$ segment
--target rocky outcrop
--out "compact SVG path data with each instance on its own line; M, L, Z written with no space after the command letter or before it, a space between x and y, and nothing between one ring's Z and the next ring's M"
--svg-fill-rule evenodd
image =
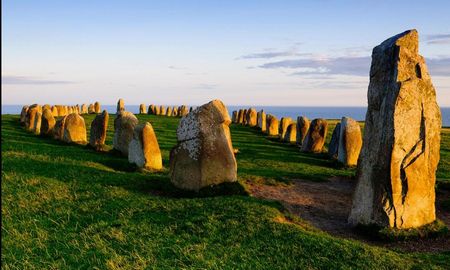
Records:
M129 145L128 154L128 159L130 163L134 163L140 168L142 168L154 171L158 171L162 169L162 158L161 153L157 139L156 135L151 124L147 122L142 124L137 125L134 129L133 137Z
M113 144L113 148L121 152L123 155L128 156L128 150L130 141L132 140L135 126L138 124L138 120L133 113L127 111L123 111L122 113L117 115L114 121L114 131Z
M318 119L314 119L311 123L306 136L303 142L301 149L302 152L309 152L318 153L322 152L323 146L325 142L327 134L327 129L328 125L325 119L320 118Z
M105 110L100 114L96 115L94 119L91 124L90 130L90 134L89 145L98 151L100 151L104 149L107 132L108 123L109 119L109 115L107 111ZM123 113L123 110L119 111Z
M234 156L229 127L231 121L229 117L227 109L223 103L217 99L202 106L198 107L188 115L181 120L177 130L177 136L178 144L171 150L170 157L170 168L171 182L178 188L197 191L201 188L226 182L233 182L237 180L237 164Z
M433 222L436 218L435 209L435 174L439 160L441 115L436 99L436 93L427 70L424 58L418 54L418 34L416 30L410 30L390 38L373 49L368 92L368 108L366 116L363 145L358 164L358 179L349 220L350 224L372 224L403 229L417 227Z

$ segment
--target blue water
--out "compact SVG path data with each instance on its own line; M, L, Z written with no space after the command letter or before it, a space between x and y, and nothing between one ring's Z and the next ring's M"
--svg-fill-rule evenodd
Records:
M334 119L339 119L344 116L350 117L361 122L365 119L366 107L295 107L273 106L254 106L258 111L262 109L267 113L273 114L279 118L284 117L290 117L295 120L299 116L305 116L311 119L317 118ZM2 114L20 114L22 105L2 105ZM441 107L442 119L443 126L450 127L450 107ZM105 109L110 113L116 113L116 105L102 105L102 110ZM126 110L136 113L139 113L139 105L125 105ZM249 106L228 106L229 113L231 114L233 110L238 110L241 108L246 108Z

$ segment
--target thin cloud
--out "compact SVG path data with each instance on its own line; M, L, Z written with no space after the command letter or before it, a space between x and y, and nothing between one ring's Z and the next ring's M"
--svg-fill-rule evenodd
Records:
M194 89L207 90L213 90L217 88L219 86L216 84L200 84L196 86L195 85Z
M172 65L168 66L169 69L178 70L185 70L188 68L184 67L180 67Z
M430 45L437 44L450 44L450 34L435 34L433 35L427 35L426 38L427 44L432 44Z
M76 83L71 81L57 80L52 80L36 78L32 77L22 76L18 76L4 75L6 76L2 76L2 84L7 85L7 84L12 85L50 85L67 84L71 84Z
M291 51L278 51L276 52L270 52L254 53L242 56L237 58L238 59L268 59L280 57L300 56L305 56L310 54L299 53Z

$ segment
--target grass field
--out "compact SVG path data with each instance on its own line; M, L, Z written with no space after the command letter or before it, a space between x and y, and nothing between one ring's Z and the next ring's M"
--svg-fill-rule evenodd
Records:
M165 170L159 173L137 171L125 158L109 152L99 153L83 146L69 145L50 139L32 135L19 126L18 116L2 115L2 269L9 269L185 269L443 269L450 268L450 251L437 253L409 253L372 246L355 241L337 238L317 230L299 220L295 223L286 221L284 211L280 204L241 195L205 197L172 196L168 173L169 150L176 144L175 132L179 119L138 114L139 121L150 121L155 129L162 152ZM239 181L253 181L268 184L284 184L295 178L322 182L333 176L354 177L354 169L344 169L323 155L302 154L293 146L266 138L254 128L231 125L233 146L241 151L237 156ZM442 131L441 161L437 173L439 183L448 184L450 180L450 129ZM113 115L110 115L107 145L112 146ZM84 117L88 127L95 116L89 115ZM330 122L328 142L335 123Z

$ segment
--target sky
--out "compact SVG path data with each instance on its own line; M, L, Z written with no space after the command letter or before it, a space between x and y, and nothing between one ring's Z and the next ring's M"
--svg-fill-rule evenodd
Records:
M80 104L98 101L102 104L114 104L122 97L126 104L178 104L199 105L218 98L228 105L321 106L366 106L372 48L390 37L409 29L417 29L420 37L420 53L424 56L437 93L437 99L440 106L450 107L450 1L350 1L322 0L288 1L188 1L134 1L6 0L2 0L2 104Z

